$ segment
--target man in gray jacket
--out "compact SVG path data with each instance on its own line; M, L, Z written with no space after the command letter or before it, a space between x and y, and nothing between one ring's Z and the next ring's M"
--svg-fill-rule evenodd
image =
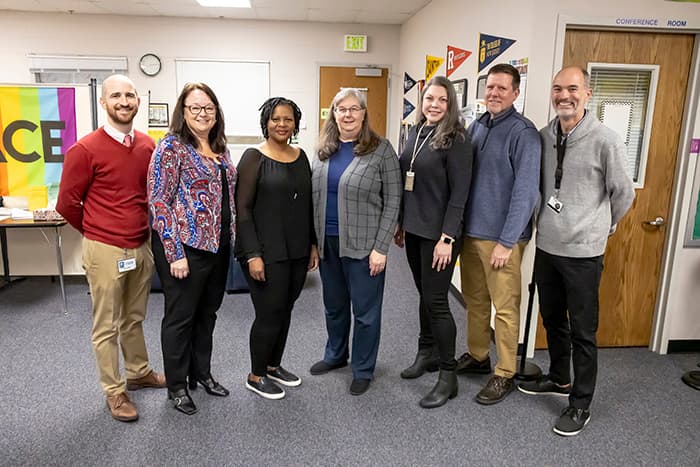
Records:
M598 292L603 266L603 257L608 237L630 207L634 198L633 184L625 168L626 147L620 137L612 130L601 124L593 113L584 110L592 94L588 73L577 67L567 67L558 72L553 81L551 98L557 117L541 130L543 153L541 168L541 205L537 221L536 250L534 270L539 296L540 311L546 331L550 358L549 374L537 381L520 383L519 389L524 393L536 395L544 394L568 396L569 402L553 429L555 433L565 436L577 435L590 420L590 406L595 388L597 369L596 333L598 325ZM574 376L572 385L570 370L572 356Z

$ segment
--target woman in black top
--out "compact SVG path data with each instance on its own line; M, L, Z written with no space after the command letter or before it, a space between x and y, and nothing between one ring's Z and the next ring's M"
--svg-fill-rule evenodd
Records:
M419 402L421 406L427 408L439 407L457 395L455 348L456 327L450 311L447 296L456 260L461 248L462 219L470 185L473 156L470 141L459 115L454 88L448 79L440 76L428 81L422 96L418 121L411 133L400 159L404 185L402 208L400 219L401 226L395 238L397 245L406 247L407 258L420 296L419 314L420 318L419 347L415 362L401 373L402 378L417 378L425 372L440 369L439 379L432 391Z
M307 270L315 270L319 263L313 226L311 192L311 169L304 150L289 145L289 140L298 133L301 112L293 101L280 97L267 100L261 107L261 128L266 141L257 148L250 148L245 151L237 167L239 176L236 194L237 218L237 235L234 252L242 265L242 269L248 283L255 311L255 317L250 334L252 368L246 382L246 388L267 399L282 399L286 394L275 382L290 387L301 385L301 378L282 368L281 363L289 328L292 308L302 289Z

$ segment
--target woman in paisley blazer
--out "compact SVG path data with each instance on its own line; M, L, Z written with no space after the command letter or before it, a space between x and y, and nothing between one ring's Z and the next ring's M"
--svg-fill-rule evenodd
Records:
M226 147L223 113L214 92L204 83L188 83L180 94L174 110L169 134L158 144L149 167L148 188L153 230L152 240L155 264L165 294L165 309L161 330L162 350L169 397L177 410L190 415L198 411L187 389L194 390L199 382L210 395L227 396L230 392L216 381L211 374L212 337L218 309L222 303L228 270L230 249L234 242L235 208L233 198L236 180L236 171Z

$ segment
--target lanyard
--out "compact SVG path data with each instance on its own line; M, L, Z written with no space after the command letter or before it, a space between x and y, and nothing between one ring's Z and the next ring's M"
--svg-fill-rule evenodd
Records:
M418 141L421 133L426 124L424 123L417 131L416 139L413 150L409 171L412 172L413 170L413 163L427 141L429 140L435 129L434 127L425 138L422 143L418 147Z
M563 172L563 160L565 155L566 147L566 141L567 139L562 132L561 126L558 122L557 127L557 136L556 140L557 160L557 166L555 172L555 192L558 193L560 189Z

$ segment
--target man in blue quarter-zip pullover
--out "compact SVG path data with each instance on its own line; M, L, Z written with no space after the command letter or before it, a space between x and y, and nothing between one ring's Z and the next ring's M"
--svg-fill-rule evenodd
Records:
M498 63L488 71L485 99L488 112L472 123L468 129L474 150L474 162L470 193L464 216L464 240L461 255L461 277L462 293L467 305L467 338L468 352L459 358L457 373L490 373L491 365L489 356L491 308L495 308L495 335L498 360L492 377L476 397L477 402L488 405L500 402L513 390L519 332L521 288L521 263L523 251L532 234L531 219L539 197L539 186L541 145L538 131L532 122L517 112L513 105L519 94L520 74L512 65Z

